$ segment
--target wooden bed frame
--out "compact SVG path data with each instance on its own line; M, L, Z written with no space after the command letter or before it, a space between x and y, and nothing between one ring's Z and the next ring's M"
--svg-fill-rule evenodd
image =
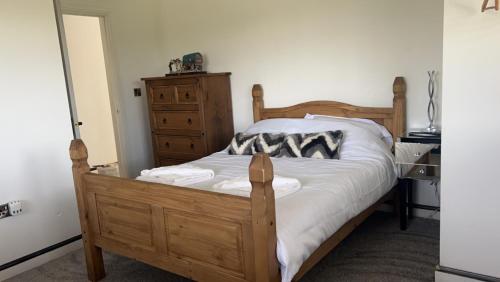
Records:
M199 190L145 182L90 173L87 161L87 150L82 140L73 140L70 147L70 155L73 162L73 173L89 281L97 281L105 276L102 254L102 249L135 259L194 280L203 281L256 281L263 282L280 280L279 264L276 254L275 198L272 187L273 169L270 158L262 154L254 155L249 167L249 177L253 188L249 198ZM377 108L359 107L331 101L310 102L284 108L264 108L263 91L261 85L255 85L252 89L254 121L278 117L301 118L308 113L372 119L388 128L395 138L405 131L405 121L406 86L403 77L397 77L393 85L394 99L392 108ZM298 280L347 236L386 200L393 196L394 189L379 201L345 224L316 250L304 263L294 280Z

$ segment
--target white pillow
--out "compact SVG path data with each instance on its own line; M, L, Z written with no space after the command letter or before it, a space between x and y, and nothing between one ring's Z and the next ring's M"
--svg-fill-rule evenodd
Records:
M376 155L380 156L381 154L389 157L392 155L390 148L380 137L367 128L351 122L334 122L331 120L325 120L293 118L278 118L274 119L268 119L260 121L250 126L245 132L247 134L270 133L284 133L288 134L297 133L313 133L340 130L345 134L340 152L340 159L366 159L366 157Z
M315 115L307 113L304 119L315 120L319 120L330 121L340 123L349 123L356 126L362 127L370 131L377 136L378 136L384 141L392 148L393 142L393 138L390 132L383 126L370 119L354 118L337 117L333 116L319 115Z

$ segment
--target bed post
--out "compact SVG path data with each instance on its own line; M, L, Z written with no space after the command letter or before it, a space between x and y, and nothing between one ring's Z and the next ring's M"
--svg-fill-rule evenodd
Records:
M276 248L277 244L275 206L275 202L274 191L272 187L273 175L273 167L270 158L265 154L260 153L253 156L249 169L249 178L252 185L251 200L251 205L252 225L254 246L255 266L255 275L256 281L263 282L276 282L280 280L279 263L277 259Z
M398 137L405 134L406 128L406 83L404 77L396 77L393 86L393 91L394 95L393 102L393 125L392 132L395 143Z
M87 161L88 157L87 148L81 139L76 139L71 141L70 150L70 156L73 163L72 168L75 189L79 214L80 223L82 232L82 239L84 247L87 269L88 279L91 281L97 281L104 278L105 274L102 253L101 249L93 244L92 235L89 225L87 206L85 195L85 185L82 176L91 170Z
M264 107L263 94L263 89L261 85L259 84L254 84L252 89L253 105L253 110L254 122L258 122L258 121L262 120L262 111Z

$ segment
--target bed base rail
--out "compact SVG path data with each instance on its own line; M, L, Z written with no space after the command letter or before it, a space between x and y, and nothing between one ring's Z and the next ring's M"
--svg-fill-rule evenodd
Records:
M87 150L82 140L73 140L70 147L70 155L73 162L73 173L89 281L98 281L105 276L102 254L102 249L126 256L198 281L255 281L272 282L280 280L279 265L276 255L275 197L272 187L273 171L272 163L267 155L259 154L254 156L249 168L249 172L252 189L250 198L236 196L102 175L90 173Z

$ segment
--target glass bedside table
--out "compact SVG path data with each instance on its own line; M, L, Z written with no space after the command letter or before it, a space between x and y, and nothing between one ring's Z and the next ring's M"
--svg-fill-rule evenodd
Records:
M437 185L440 181L441 135L430 135L424 136L420 135L416 136L411 132L399 138L395 145L395 153L396 163L398 167L399 187L400 227L403 231L407 229L408 222L408 218L413 218L413 208L432 210L439 210L439 207L417 204L413 203L413 181L418 180L423 180L430 181Z

